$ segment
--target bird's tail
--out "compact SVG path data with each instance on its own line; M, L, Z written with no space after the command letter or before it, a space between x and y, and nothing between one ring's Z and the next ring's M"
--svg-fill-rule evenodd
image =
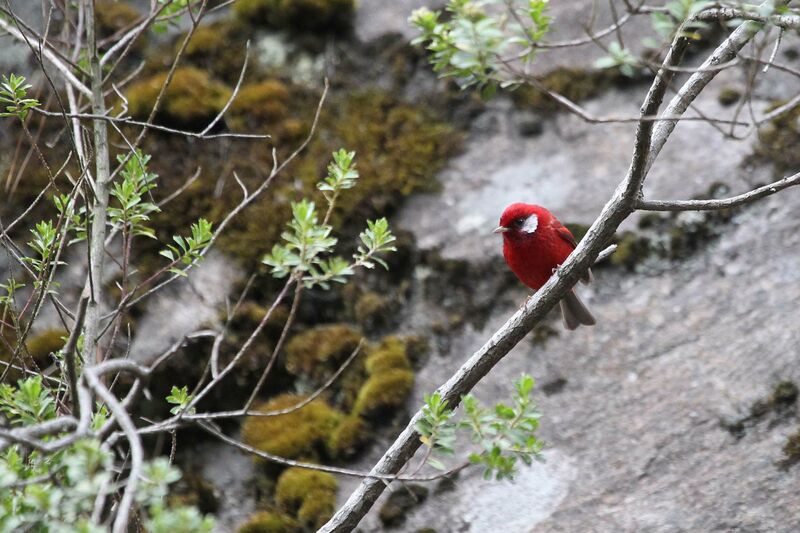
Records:
M576 294L574 290L570 290L564 298L560 302L560 306L565 327L569 330L573 330L582 325L592 326L596 323L595 319Z

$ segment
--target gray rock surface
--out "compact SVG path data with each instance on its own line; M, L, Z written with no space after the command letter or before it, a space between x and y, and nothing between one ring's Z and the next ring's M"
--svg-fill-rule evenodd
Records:
M522 372L529 372L542 383L567 379L563 392L549 396L537 393L543 416L541 435L553 450L546 463L522 474L520 480L504 490L491 483L465 478L446 497L433 496L411 513L402 532L425 526L441 531L495 531L499 522L508 533L528 531L796 531L800 526L796 503L796 471L778 468L786 436L797 428L797 417L759 422L740 441L721 426L721 420L745 416L754 400L765 397L780 379L800 380L800 332L793 326L800 296L800 222L794 214L800 207L800 190L790 190L738 215L723 236L691 259L657 276L601 270L593 287L584 293L599 325L572 333L561 331L543 347L524 340L477 388L478 396L497 402L508 396L508 384ZM422 395L438 386L510 315L526 293L522 290L499 304L486 328L478 332L467 328L447 353L433 359L419 374L409 409L418 407ZM374 510L363 525L366 532L378 527ZM370 458L358 463L365 469L381 454L377 448ZM501 511L510 501L519 502L503 519Z
M452 491L432 495L409 514L404 524L392 531L412 532L427 526L439 532L710 531L787 532L800 530L796 499L796 470L779 468L785 438L798 427L796 408L784 417L768 417L746 429L740 440L723 427L721 421L745 417L754 401L768 396L778 380L800 381L800 331L795 326L800 296L800 190L789 190L742 210L725 226L720 237L683 262L664 265L649 274L601 269L594 285L581 291L598 320L597 327L559 334L543 346L524 339L476 389L476 395L491 402L507 398L509 385L521 372L532 373L540 384L567 380L561 392L537 396L543 415L541 437L549 444L546 462L522 471L515 485L483 482L474 471L462 476ZM541 122L541 135L520 135L520 113L500 99L473 124L464 152L441 173L442 192L412 198L395 221L413 232L422 248L439 248L445 256L471 261L500 260L500 241L490 234L505 204L522 200L546 204L564 221L590 223L628 168L634 124L590 125L567 113ZM725 183L736 193L773 177L772 169L744 164L756 140L732 141L702 122L684 122L678 127L647 180L646 195L653 198L688 198L703 193L715 182ZM435 389L512 314L527 293L521 289L498 300L485 327L477 330L468 325L420 371L407 409L416 411L424 394ZM635 115L646 86L611 91L583 105L595 115ZM700 109L713 118L731 115L715 101L721 87L742 82L741 71L722 72L697 103ZM798 93L798 82L775 73L755 90L757 112L775 98ZM406 326L413 330L430 317L418 296L411 301ZM571 52L543 60L546 65L586 66L589 59ZM392 440L386 437L352 467L369 469ZM579 16L587 3L553 3L562 24L570 12ZM385 494L359 527L365 532L381 529L377 514ZM341 502L359 481L342 479ZM577 23L558 38L574 38L582 31Z
M201 263L194 268L188 278L177 281L148 300L146 312L131 346L131 357L141 362L150 362L185 335L217 322L220 310L225 308L225 302L240 275L240 271L234 261L212 251Z

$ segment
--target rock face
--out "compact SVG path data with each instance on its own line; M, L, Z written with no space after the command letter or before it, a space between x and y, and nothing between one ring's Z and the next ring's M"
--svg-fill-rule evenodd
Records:
M581 290L598 321L597 327L559 333L543 346L524 339L474 391L490 402L506 399L510 382L522 372L532 373L540 384L564 383L549 395L537 393L543 415L541 437L549 444L546 462L521 471L517 484L485 482L474 472L466 473L449 492L433 492L393 531L417 531L428 526L438 531L510 532L589 531L797 531L800 527L796 504L796 471L779 467L786 437L798 427L796 405L783 416L759 419L737 436L725 428L727 421L746 418L753 401L766 397L780 380L800 381L800 330L795 326L800 293L800 190L788 190L741 211L722 229L721 236L681 263L668 263L649 273L599 269L594 286ZM445 256L474 262L501 261L499 240L489 233L506 203L523 200L544 204L566 222L591 222L624 174L630 161L634 123L591 125L570 114L520 119L518 111L502 100L494 103L472 126L465 151L441 173L442 193L412 198L395 221L413 232L422 248L440 249ZM685 199L705 192L715 181L728 185L734 194L773 178L772 169L746 163L756 139L733 143L704 122L684 122L677 128L649 176L645 190L647 197ZM466 326L419 372L409 411L417 410L423 394L435 389L510 316L527 294L521 289L498 299L485 328ZM583 105L596 116L634 116L647 86L611 90ZM722 86L741 82L740 71L723 71L696 103L707 116L724 117L731 115L716 100ZM800 84L775 75L756 90L756 110L761 111L774 97L797 93ZM565 55L543 60L549 66L585 66L585 60ZM388 439L354 466L368 470L389 443ZM378 530L377 512L385 495L360 525L364 531ZM340 496L343 502L358 481L344 480Z
M400 531L413 531L424 525L440 531L492 531L486 517L504 518L504 531L796 531L800 524L796 511L795 472L778 466L787 435L798 427L794 411L787 417L761 421L746 429L741 440L724 428L722 421L745 417L754 401L767 395L780 380L800 381L797 362L800 333L793 325L800 296L800 222L794 214L800 207L800 190L788 190L738 214L721 238L688 260L656 275L600 271L591 290L584 293L599 325L551 338L544 347L524 341L478 386L477 394L491 402L506 398L508 384L522 372L532 373L542 385L565 379L563 390L550 396L538 394L543 417L541 436L550 444L547 462L522 473L518 484L505 486L468 477L460 480L446 497L433 496L412 513ZM413 410L423 394L440 385L513 311L526 294L521 290L508 301L499 302L486 328L480 331L465 330L442 357L434 358L419 375ZM519 503L502 515L510 500Z
M132 357L143 363L149 363L184 336L208 325L216 324L221 309L240 275L239 269L233 261L213 251L193 269L191 276L184 280L178 280L174 285L159 293L149 302L138 334L133 339L131 349Z

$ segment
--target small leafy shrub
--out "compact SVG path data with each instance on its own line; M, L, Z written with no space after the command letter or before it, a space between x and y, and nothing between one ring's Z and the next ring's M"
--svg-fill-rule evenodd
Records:
M468 394L462 398L463 416L459 422L453 421L454 413L438 392L426 396L422 417L415 426L422 442L432 453L427 462L436 469L446 470L447 466L438 458L452 456L455 452L456 433L460 430L468 433L476 451L468 455L470 463L483 466L485 479L513 479L516 472L518 459L529 466L534 459L540 459L543 444L536 436L540 414L530 396L534 386L533 378L524 374L515 383L511 406L500 403L491 408L481 406L476 398Z
M26 452L18 445L13 444L0 453L0 531L103 531L106 526L103 516L95 517L93 512L98 494L104 494L110 502L118 489L114 479L119 479L113 468L113 454L96 439L85 438L75 442L58 453L45 455L38 451ZM167 505L168 486L180 479L180 472L169 464L167 458L158 458L145 463L142 472L142 480L137 487L136 500L139 504L139 517L145 530L156 532L177 531L210 532L214 525L213 518L201 514L195 507ZM0 411L9 426L25 426L56 419L56 400L50 390L42 384L41 375L18 381L16 386L0 383ZM107 412L104 407L93 413L92 428L99 429L107 419Z

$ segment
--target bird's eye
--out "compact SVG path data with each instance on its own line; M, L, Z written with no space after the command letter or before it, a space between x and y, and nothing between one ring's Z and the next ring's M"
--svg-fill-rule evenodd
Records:
M524 225L525 221L525 219L523 218L518 218L520 219L516 219L513 224L517 227L521 227Z

